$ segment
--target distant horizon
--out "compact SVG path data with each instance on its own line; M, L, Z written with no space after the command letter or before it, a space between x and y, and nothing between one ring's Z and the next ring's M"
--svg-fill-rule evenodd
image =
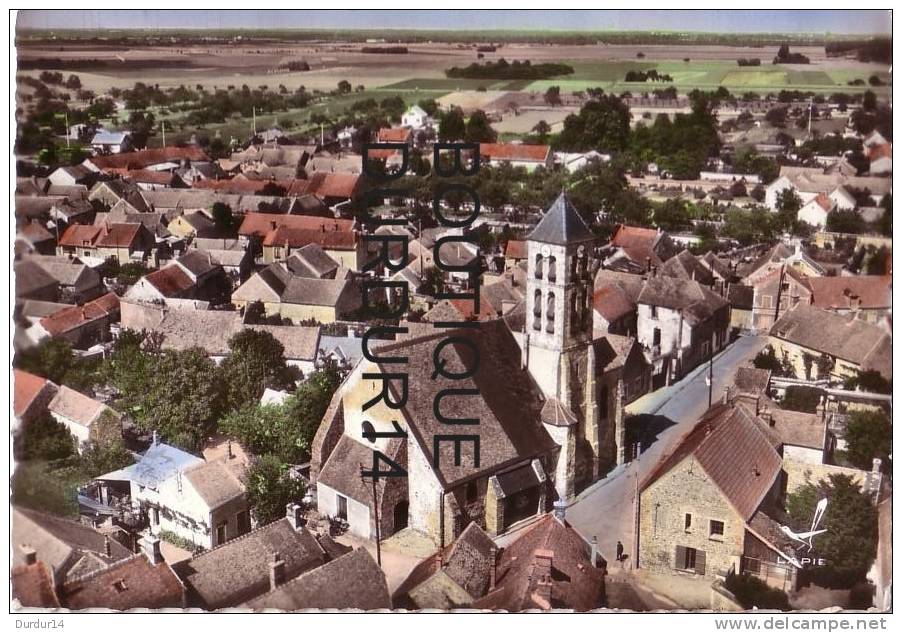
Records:
M684 33L691 34L734 34L745 35L768 34L839 36L891 36L891 18L886 10L663 10L567 10L535 11L474 10L454 11L436 9L412 11L392 10L131 10L118 11L98 10L20 10L17 15L16 30L57 30L80 31L152 29L157 30L230 30L314 31L325 30L358 31L384 30L388 32L399 31L483 32L500 31ZM693 24L694 29L673 28L677 24Z

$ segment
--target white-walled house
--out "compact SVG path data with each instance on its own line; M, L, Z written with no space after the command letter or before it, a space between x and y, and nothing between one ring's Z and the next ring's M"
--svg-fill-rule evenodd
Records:
M401 123L402 127L409 127L414 130L418 130L432 125L432 120L423 108L417 105L412 105L407 111L402 114L402 119Z
M251 531L251 522L245 487L238 475L247 464L232 453L221 459L207 461L174 447L155 441L137 463L97 478L104 482L128 482L132 506L147 516L150 533L169 532L206 550Z
M110 438L121 437L121 415L104 404L64 385L62 385L48 405L48 410L54 419L64 425L77 440L79 451L83 450L83 446L90 442Z
M818 196L804 204L799 210L797 214L797 220L819 228L825 227L828 215L836 208L836 203L829 197L823 194L819 194Z

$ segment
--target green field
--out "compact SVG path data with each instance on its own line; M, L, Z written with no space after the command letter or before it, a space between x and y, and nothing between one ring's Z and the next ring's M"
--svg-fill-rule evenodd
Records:
M574 73L554 79L502 82L490 80L412 79L386 87L407 90L418 87L422 90L444 89L448 90L485 88L491 90L523 90L543 92L551 86L558 86L566 92L581 91L595 86L614 92L648 92L674 85L683 93L693 89L712 90L722 86L735 91L749 91L768 92L789 89L818 92L862 92L869 89L888 94L891 80L890 72L861 69L819 69L814 66L809 70L800 70L795 67L767 64L755 67L740 67L735 62L717 61L608 61L562 60L574 68ZM653 82L624 82L628 71L647 71L652 69L673 78L673 83ZM875 89L866 83L872 74L876 74L887 85ZM857 79L864 80L865 86L849 86L848 82Z

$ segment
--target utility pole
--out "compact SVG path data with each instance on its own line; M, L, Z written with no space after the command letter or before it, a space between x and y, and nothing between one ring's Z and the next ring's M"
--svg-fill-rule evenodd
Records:
M161 121L162 139L162 143L164 148L166 147L165 126L165 121Z
M256 124L256 111L255 106L252 106L252 124L253 134L256 138L257 133Z
M320 146L321 148L324 144L324 123L321 122L320 127L321 125L321 137Z
M712 333L711 346L711 350L709 360L709 370L707 382L708 384L708 407L712 407L713 391L713 360L715 352L716 331Z
M66 132L65 136L66 140L66 146L68 150L70 147L70 132L68 116L68 111L64 111L65 121Z

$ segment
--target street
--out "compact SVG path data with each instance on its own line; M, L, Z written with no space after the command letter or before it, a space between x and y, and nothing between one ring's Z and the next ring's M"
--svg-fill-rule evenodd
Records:
M634 499L638 478L644 478L664 454L668 453L708 408L708 387L705 381L709 370L706 362L675 384L646 395L629 405L626 410L629 415L654 415L668 418L670 424L662 429L654 442L635 460L617 468L606 477L581 493L567 509L567 521L588 540L597 535L600 551L611 567L617 566L615 553L617 540L622 542L626 559L622 566L627 569L634 566L635 548L634 537ZM743 336L714 358L713 402L723 397L723 388L732 383L736 370L756 356L766 343L767 336Z

